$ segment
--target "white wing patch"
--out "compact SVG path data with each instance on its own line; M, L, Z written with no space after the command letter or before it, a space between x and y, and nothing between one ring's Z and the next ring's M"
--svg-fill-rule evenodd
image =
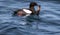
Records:
M25 11L27 13L33 13L29 10L25 9L22 10Z
M27 13L25 17L30 15L32 12L32 11L25 9L22 10Z

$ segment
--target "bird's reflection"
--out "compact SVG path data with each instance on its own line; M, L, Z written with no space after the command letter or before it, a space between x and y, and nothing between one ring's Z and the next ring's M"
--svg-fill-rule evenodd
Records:
M39 21L39 16L35 15L31 15L27 17L25 18L27 19L25 19L27 23L25 24L27 25L31 25L32 27L33 23L37 22L36 23Z

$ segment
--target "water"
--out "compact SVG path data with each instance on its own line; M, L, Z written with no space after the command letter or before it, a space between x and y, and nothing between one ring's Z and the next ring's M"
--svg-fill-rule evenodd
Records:
M29 7L29 4L31 1L28 0L27 1L25 0L25 1L22 1L22 0L0 0L0 35L60 35L60 3L58 1L39 1L39 0L37 0L37 1L36 0L33 0L33 1L36 1L39 5L41 5L41 11L40 11L39 17L35 15L29 16L29 17L18 17L18 16L15 16L15 17L11 15L13 14L13 11L17 10L17 9L20 9L20 8L28 8ZM25 25L26 23L29 23L28 25ZM38 25L38 30L36 26ZM31 24L29 25L29 24Z

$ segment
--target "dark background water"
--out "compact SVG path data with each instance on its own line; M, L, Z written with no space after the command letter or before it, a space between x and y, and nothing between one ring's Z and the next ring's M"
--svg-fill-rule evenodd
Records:
M58 0L52 1L48 0L50 1L46 0L47 1L40 0L42 1L36 0L0 0L0 35L60 35L60 1L59 0L57 1ZM39 17L35 15L34 17L34 15L27 17L19 17L15 16L15 17L12 16L13 12L14 11L21 8L28 8L29 7L29 3L32 1L33 1L37 2L40 6L41 4L41 9ZM30 25L24 25L27 23L32 24ZM38 30L36 26L38 25Z

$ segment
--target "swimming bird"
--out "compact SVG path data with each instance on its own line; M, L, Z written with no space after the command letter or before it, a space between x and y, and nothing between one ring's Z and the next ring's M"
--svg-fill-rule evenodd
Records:
M31 2L28 9L27 8L19 9L15 11L14 11L13 15L21 16L25 16L34 15L34 14L39 15L40 9L41 8L40 5L39 5L35 2ZM38 6L37 11L35 11L34 7L37 6Z

